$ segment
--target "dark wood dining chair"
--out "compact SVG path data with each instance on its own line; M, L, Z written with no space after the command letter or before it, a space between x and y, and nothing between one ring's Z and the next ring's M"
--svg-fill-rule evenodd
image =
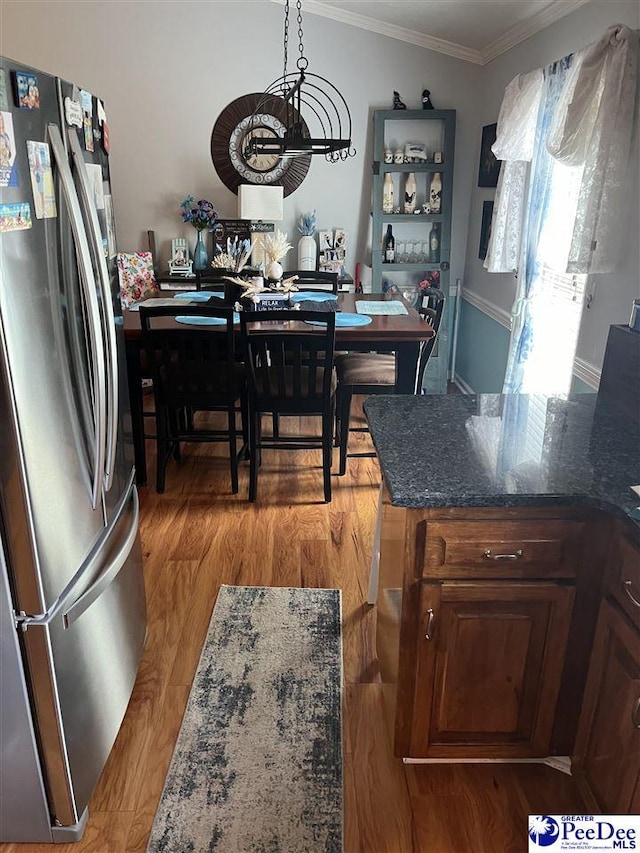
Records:
M283 273L283 280L294 276L298 277L297 287L302 291L316 291L329 292L337 294L339 277L337 272L321 271L295 270L288 270Z
M158 493L164 492L167 462L172 455L179 458L180 442L228 442L229 450L232 491L238 493L238 430L236 424L236 411L239 402L243 424L243 434L246 438L246 384L244 366L236 361L234 346L234 314L230 306L202 304L185 306L140 306L140 317L144 349L153 380L156 416L157 468L156 488ZM227 429L217 429L196 426L195 412L219 411L227 413ZM181 315L195 316L199 324L178 325L174 318Z
M331 501L331 476L336 384L334 369L335 313L327 312L277 310L240 313L243 348L248 386L250 479L249 500L256 501L258 471L262 449L282 449L289 450L322 449L324 496L325 502ZM260 421L263 414L275 416L321 416L321 435L283 434L281 430L271 435L263 434Z
M353 352L337 356L335 360L338 383L337 398L336 441L339 447L339 475L345 475L347 457L372 457L376 455L374 451L348 452L349 432L366 432L368 427L352 427L350 423L352 398L354 394L391 394L395 393L396 375L396 358L394 353ZM416 374L414 393L421 394L425 370L436 343L445 304L445 297L440 289L430 288L423 293L423 306L418 310L422 317L434 329L434 335L420 343Z

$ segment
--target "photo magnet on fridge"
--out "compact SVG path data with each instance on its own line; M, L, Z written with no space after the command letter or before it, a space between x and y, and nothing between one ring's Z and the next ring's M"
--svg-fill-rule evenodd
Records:
M93 121L92 98L91 93L85 90L81 90L79 99L82 108L85 149L90 152L94 152L93 127Z
M19 203L0 204L0 233L18 230L25 230L32 227L30 203L26 202Z
M13 127L13 118L11 112L0 112L0 187L16 187L19 185L18 174L15 162L16 152L16 148Z
M5 111L9 109L5 69L0 66L0 110Z
M49 218L54 218L57 214L55 198L55 192L51 166L49 147L47 143L36 141L27 141L28 158L34 202L36 219Z
M18 72L12 72L12 79L13 83L15 104L21 109L39 109L40 105L40 99L37 76L34 74Z

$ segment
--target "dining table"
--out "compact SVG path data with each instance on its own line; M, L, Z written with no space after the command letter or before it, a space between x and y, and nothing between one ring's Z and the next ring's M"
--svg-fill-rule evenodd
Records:
M336 351L361 351L394 352L396 356L396 383L389 393L414 394L420 343L432 337L433 329L418 311L399 294L343 293L337 294L337 311L348 323L348 315L357 315L371 320L360 320L361 325L343 325L337 322L335 333ZM123 310L123 320L129 389L131 404L131 421L137 484L142 486L147 482L141 361L142 335L139 311L129 307ZM196 313L201 301L191 302L181 291L174 294L165 290L148 295L147 299L184 299L185 314ZM386 310L394 313L377 313ZM368 307L369 315L363 312Z

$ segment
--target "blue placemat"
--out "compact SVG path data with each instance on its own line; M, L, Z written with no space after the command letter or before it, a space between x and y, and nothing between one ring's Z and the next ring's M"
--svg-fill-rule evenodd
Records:
M149 298L128 306L128 311L139 311L141 305L155 307L171 307L176 306L172 298Z
M176 293L173 298L176 299L186 299L195 302L203 302L208 301L211 297L220 298L224 298L224 293L220 292L206 291L198 291L196 292L186 292Z
M356 303L356 311L361 314L366 314L385 315L389 316L396 315L408 315L409 312L403 303L399 301L386 301L358 300Z
M359 314L343 312L336 314L336 327L349 327L364 326L370 324L373 320L370 316ZM324 325L323 321L304 321L313 325Z
M298 292L291 292L290 297L291 301L295 303L303 301L310 300L319 302L324 301L337 301L337 296L332 293L317 291L319 292L309 291L300 291Z
M223 325L227 322L223 317L215 317L195 315L179 315L174 318L176 322L189 325ZM233 319L235 324L240 322L239 314L234 311Z

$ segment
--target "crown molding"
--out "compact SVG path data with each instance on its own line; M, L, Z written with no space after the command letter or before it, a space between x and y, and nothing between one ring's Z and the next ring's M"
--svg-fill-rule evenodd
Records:
M486 64L507 51L589 2L591 0L555 0L551 4L527 20L515 25L480 51L481 57L481 64Z
M529 19L516 25L481 50L473 49L459 44L373 19L367 16L339 9L317 0L302 0L303 11L411 44L478 65L485 65L503 53L584 5L592 0L555 0L547 7ZM284 6L284 0L271 0L271 2Z
M317 0L303 0L302 5L303 11L385 36L479 65L483 64L482 52L461 45L391 24L376 20L366 16L342 10ZM280 5L284 5L284 0L270 0Z

